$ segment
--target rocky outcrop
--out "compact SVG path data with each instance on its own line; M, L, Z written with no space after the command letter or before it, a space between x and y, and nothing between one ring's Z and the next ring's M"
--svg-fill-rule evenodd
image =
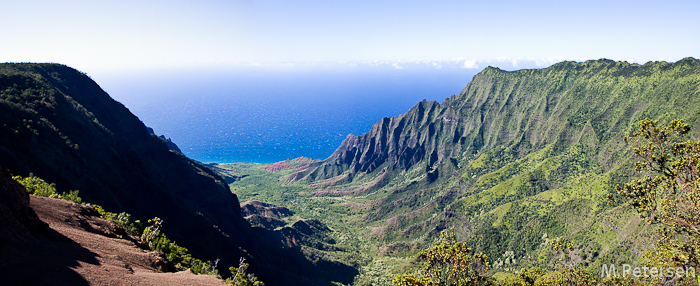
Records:
M329 158L295 174L290 175L288 181L303 180L320 180L332 178L348 172L350 177L339 180L335 183L342 183L352 180L352 174L359 173L371 173L376 171L395 170L406 170L422 162L426 162L425 169L429 174L436 174L435 166L446 156L445 152L447 146L441 140L445 125L439 120L446 110L437 102L424 100L404 114L390 118L384 118L374 125L369 132L359 136L349 135Z
M4 166L0 166L0 241L4 242L15 241L31 240L46 233L48 226L40 220L29 204L29 196L25 187L12 179L10 173Z
M149 133L150 134L158 137L165 142L167 147L172 151L179 152L177 153L182 153L181 149L172 141L170 137L167 138L163 135L158 136L152 128L148 127L147 128L147 129Z
M251 200L241 204L241 214L245 217L256 215L278 219L288 217L293 215L292 211L285 207L276 206L269 203L259 201L255 200Z
M320 221L316 219L301 219L303 220L298 220L290 226L287 226L275 231L281 241L286 245L290 247L298 247L302 246L309 247L320 250L324 250L328 251L339 250L339 248L335 246L336 241L328 235L333 231Z
M353 172L371 172L383 166L405 170L416 164L428 155L436 152L437 147L435 140L437 131L434 119L444 111L437 102L424 100L404 114L397 117L383 119L374 125L370 131L360 136L349 135L340 146L331 156L330 164L345 165Z

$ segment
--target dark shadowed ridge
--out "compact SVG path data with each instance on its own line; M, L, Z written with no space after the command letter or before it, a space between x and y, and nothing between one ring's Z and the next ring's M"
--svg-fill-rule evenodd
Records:
M33 173L49 182L56 182L59 193L77 189L85 201L100 204L108 211L117 212L125 211L144 221L157 216L164 219L164 232L177 243L188 248L197 257L207 260L221 259L220 265L236 265L240 256L248 257L252 270L270 285L292 285L327 284L331 281L350 282L356 271L345 265L329 262L325 265L315 265L304 259L299 249L285 248L277 241L268 240L265 233L254 229L241 217L239 202L222 178L210 169L178 152L170 151L165 140L149 133L145 125L125 107L114 100L86 75L66 66L57 64L1 64L0 70L0 160L13 174L26 176Z

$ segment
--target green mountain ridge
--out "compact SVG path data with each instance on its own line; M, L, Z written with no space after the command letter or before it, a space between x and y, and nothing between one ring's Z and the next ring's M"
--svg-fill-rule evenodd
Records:
M477 152L481 149L519 140L529 148L537 149L556 140L578 141L587 139L586 132L592 131L604 142L610 139L606 137L628 129L641 114L650 107L645 104L659 100L651 97L671 98L668 93L689 92L688 98L675 98L684 102L669 102L657 108L673 110L678 113L678 107L691 103L690 95L695 92L693 78L684 73L693 72L697 65L697 60L688 58L675 63L649 63L644 66L604 60L580 63L568 62L559 63L545 69L525 70L507 72L490 66L477 75L460 95L448 98L442 103L423 101L404 114L397 117L383 119L372 127L371 132L358 136L350 135L332 155L316 168L310 171L310 179L327 179L350 169L351 174L361 172L370 173L386 163L389 169L407 169L420 162L425 163L432 169L435 164L446 165L446 158L458 158L460 164L464 161L463 151ZM606 122L620 113L627 121ZM677 69L680 74L669 75L668 69ZM646 83L632 84L633 80L646 79ZM612 123L612 130L602 130ZM687 117L695 115L686 110ZM654 78L654 76L667 76L667 78ZM679 76L682 78L668 78L668 76Z
M617 184L623 184L635 175L632 163L634 159L621 137L630 135L637 121L647 117L666 122L681 117L698 131L700 116L700 60L687 58L674 63L652 62L642 65L604 60L559 63L547 68L507 72L490 66L475 76L462 92L440 102L422 101L401 116L379 120L368 133L359 136L349 135L329 158L299 170L279 172L270 176L282 177L280 183L258 184L267 180L265 173L248 172L252 175L230 185L243 200L253 198L288 207L299 216L319 219L338 231L337 236L358 235L373 246L363 246L367 256L353 260L365 265L355 284L388 284L377 276L389 276L408 263L410 255L424 247L442 230L453 227L459 238L487 254L498 272L530 266L548 267L554 258L547 244L553 237L566 236L576 241L577 263L594 268L602 263L634 263L650 245L650 229L629 207L610 205L607 197ZM319 211L305 210L306 206L315 206ZM257 186L246 185L256 181Z

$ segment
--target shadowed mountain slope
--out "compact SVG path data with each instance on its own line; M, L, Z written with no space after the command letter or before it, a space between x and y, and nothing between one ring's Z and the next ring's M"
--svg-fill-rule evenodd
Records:
M164 232L180 245L187 247L193 255L205 260L221 259L220 266L237 265L239 256L249 257L250 269L270 284L305 285L351 279L354 270L341 264L328 262L331 268L320 267L305 259L298 249L284 247L281 243L265 239L266 234L254 229L242 218L238 198L231 192L223 179L209 168L176 152L170 151L165 140L149 133L143 123L121 104L115 101L85 74L60 64L1 64L0 69L0 160L13 174L25 176L32 173L50 182L55 182L59 193L78 189L84 201L96 203L113 212L128 212L143 221L158 216L164 220ZM329 268L348 275L331 275ZM221 269L225 275L228 269Z
M31 172L56 184L60 192L77 189L86 201L97 203L114 212L128 211L142 220L158 216L164 219L167 233L176 240L207 259L215 259L220 253L219 245L229 245L227 252L243 254L235 245L244 245L246 224L241 217L237 198L229 190L221 178L204 166L168 149L165 142L156 136L150 135L143 123L121 104L113 100L95 83L85 75L63 65L5 64L0 67L0 86L2 94L0 102L0 135L0 159L15 174L26 176ZM232 237L228 238L221 235L214 224ZM192 234L202 234L198 238Z

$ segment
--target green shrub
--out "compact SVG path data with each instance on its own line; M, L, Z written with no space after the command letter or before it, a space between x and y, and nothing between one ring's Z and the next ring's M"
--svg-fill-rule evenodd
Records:
M37 177L30 173L28 177L14 176L12 178L17 181L21 184L27 189L28 193L33 195L47 197L54 197L58 195L56 192L56 187L54 183L49 184L42 179Z
M248 263L245 263L245 258L241 257L239 261L239 267L230 267L229 269L233 276L230 278L226 279L226 283L228 284L240 286L264 286L265 284L261 281L258 280L256 276L252 273L247 273L247 269L249 265Z
M488 285L492 284L492 279L486 275L489 267L486 256L482 253L472 254L472 249L467 246L465 242L457 242L455 238L455 234L451 231L443 231L439 240L431 247L420 252L418 257L423 263L423 268L420 273L412 274L404 274L400 275L394 279L394 285L401 286L440 285Z
M77 190L70 191L66 193L61 194L57 193L55 182L50 184L40 178L35 176L31 172L28 177L14 176L12 178L17 181L21 184L27 189L28 193L33 195L45 197L63 199L75 202L81 204L83 199L79 197L79 191Z
M57 198L59 198L75 202L75 203L82 204L82 199L83 198L79 197L79 191L77 190L73 190L68 193L64 193Z

